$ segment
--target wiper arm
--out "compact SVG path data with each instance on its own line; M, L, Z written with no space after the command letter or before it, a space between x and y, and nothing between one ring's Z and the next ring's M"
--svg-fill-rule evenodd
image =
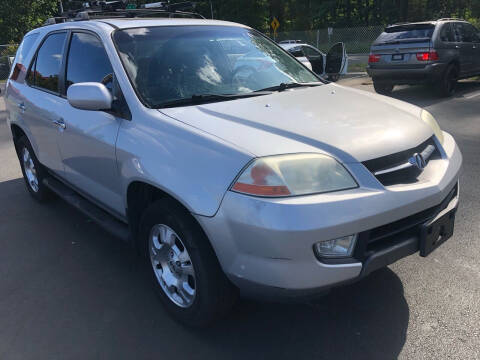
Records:
M271 94L271 91L260 91L256 92L245 93L235 94L203 94L197 95L195 94L188 98L182 98L170 101L164 102L154 106L154 108L165 108L181 106L188 105L196 105L214 102L226 101L235 99L251 97Z
M284 91L288 89L300 87L310 87L322 85L324 84L320 82L300 83L293 82L291 83L279 83L281 84L275 86L269 87L255 91L255 92L270 91L276 91L280 92Z

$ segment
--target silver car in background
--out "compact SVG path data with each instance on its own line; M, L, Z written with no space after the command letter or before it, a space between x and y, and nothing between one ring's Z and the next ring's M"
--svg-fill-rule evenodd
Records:
M315 47L297 40L286 40L279 42L279 45L294 56L299 61L309 69L330 81L338 81L340 75L345 75L348 71L348 58L344 43L339 42L333 45L326 54Z
M7 119L29 193L37 200L46 202L54 192L108 230L128 242L140 252L159 297L170 314L183 323L199 326L209 323L230 309L238 293L260 299L306 301L323 293L331 287L359 279L414 252L426 256L452 235L458 199L458 179L463 157L452 136L442 131L430 113L405 102L324 82L269 39L251 28L235 23L193 19L102 18L48 25L28 33L19 48L6 90Z

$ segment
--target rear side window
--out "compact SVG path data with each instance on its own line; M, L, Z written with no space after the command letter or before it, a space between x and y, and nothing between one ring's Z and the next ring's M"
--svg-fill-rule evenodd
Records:
M398 25L387 27L381 35L379 36L375 42L375 45L387 44L392 43L392 44L401 43L415 42L426 41L430 41L434 31L435 27L433 24L407 24L405 25Z
M112 90L113 80L113 70L105 50L100 40L94 35L86 33L74 33L72 36L67 65L66 84L66 89L73 84L85 82L98 82L102 83L110 90Z
M446 23L448 24L443 25L440 36L442 42L455 42L456 40L455 34L451 24L450 23Z
M25 64L26 59L32 49L33 46L38 37L39 34L32 34L24 37L24 38L17 51L16 56L14 62L15 65L12 72L11 77L10 75L11 80L18 80L20 74L25 74L27 70L28 65Z
M55 33L48 36L41 46L39 50L35 61L28 77L28 82L30 84L43 89L58 93L59 78L63 56L63 52L66 35L66 33Z

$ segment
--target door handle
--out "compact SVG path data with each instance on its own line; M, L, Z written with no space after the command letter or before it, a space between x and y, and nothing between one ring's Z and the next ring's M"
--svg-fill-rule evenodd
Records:
M53 124L62 129L65 129L66 127L66 125L63 119L61 118L57 120L53 120Z
M459 45L455 45L455 48L458 49L461 47Z
M24 103L22 102L23 103L19 103L18 106L21 111L24 112L26 111L26 107Z
M472 48L475 49L478 47L475 45L473 45Z

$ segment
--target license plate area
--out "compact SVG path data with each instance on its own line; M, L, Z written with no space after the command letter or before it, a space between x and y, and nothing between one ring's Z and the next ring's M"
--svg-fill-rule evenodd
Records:
M392 56L392 60L395 61L399 61L404 60L404 54L395 54L393 55Z
M420 250L420 256L425 257L427 256L452 236L454 231L454 227L455 219L456 209L453 209L432 223L425 224L421 227Z

